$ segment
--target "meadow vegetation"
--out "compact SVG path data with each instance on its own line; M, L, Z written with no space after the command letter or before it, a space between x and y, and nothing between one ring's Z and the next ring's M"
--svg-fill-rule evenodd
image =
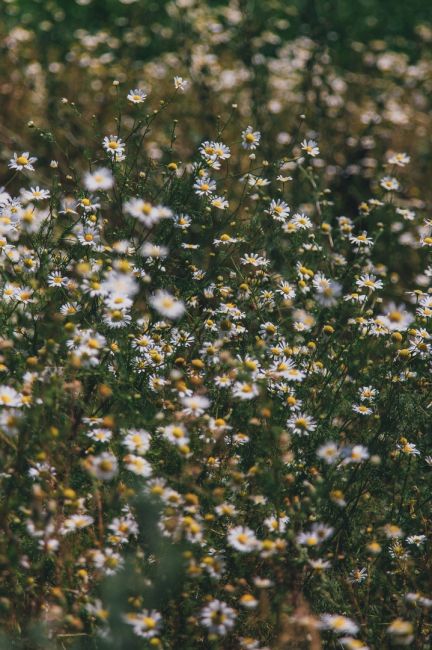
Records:
M202 650L380 650L400 647L427 650L432 643L431 512L432 227L430 174L432 157L432 8L425 2L295 0L207 0L73 0L4 0L0 12L0 323L0 648L22 650Z

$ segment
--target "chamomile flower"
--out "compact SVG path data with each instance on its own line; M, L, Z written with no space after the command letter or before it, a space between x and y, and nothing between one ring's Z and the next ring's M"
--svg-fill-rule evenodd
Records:
M203 626L208 629L209 632L218 636L224 636L234 627L236 616L235 610L228 606L226 602L215 599L201 610L200 619Z
M259 146L261 137L261 133L258 131L254 131L252 126L248 126L241 134L242 138L242 144L243 148L249 150L253 151Z
M21 394L13 388L9 386L5 385L0 385L0 407L16 408L21 407L23 403Z
M124 153L125 149L125 144L123 140L119 136L115 135L111 135L109 136L105 136L103 142L103 147L108 154L114 159L118 159L119 156L122 157Z
M112 480L118 472L118 462L116 456L109 452L104 452L98 456L88 456L84 462L84 466L91 475L95 478L104 481Z
M84 185L86 189L90 192L94 192L99 190L106 191L112 188L114 184L114 179L111 171L107 168L101 167L92 172L87 172L84 177Z
M366 568L362 568L360 569L356 568L351 571L348 579L350 583L354 584L358 584L362 583L366 579L368 575L367 570Z
M381 179L380 183L381 187L387 191L397 191L400 187L400 185L397 179L393 177L386 176Z
M48 285L48 286L52 287L63 288L61 287L66 287L68 283L68 278L57 271L58 272L53 272L49 274L47 279Z
M37 158L30 156L28 151L20 154L14 153L12 160L11 158L8 165L10 169L14 169L18 171L21 171L25 169L29 171L34 171L33 163L37 162Z
M180 76L175 76L174 79L174 86L176 90L179 90L183 92L185 91L189 83L189 81Z
M134 634L142 638L151 640L152 638L157 636L160 632L162 624L162 615L156 610L148 610L146 609L138 613L134 612L129 614L125 614L123 617L124 622L132 626Z
M309 547L313 547L321 544L325 541L330 537L331 537L334 531L332 527L329 527L323 524L315 523L309 531L304 531L298 534L296 539L298 544Z
M316 141L315 141L311 139L308 140L304 139L301 143L301 149L306 153L312 157L315 157L319 155L320 151Z
M185 304L180 300L176 299L173 295L166 291L162 290L157 290L156 293L151 296L149 300L150 305L159 313L163 316L175 320L181 317L185 311Z
M237 551L247 553L251 552L257 549L258 545L258 541L253 532L250 528L243 526L235 526L237 527L230 528L227 535L228 544Z
M161 430L163 437L172 444L181 447L189 444L189 437L185 428L180 424L172 424L165 427L164 426Z
M136 88L137 89L130 90L127 96L127 99L133 104L140 104L144 102L147 97L147 95L143 90Z
M152 467L148 460L147 460L141 456L134 454L128 454L123 458L123 462L126 469L136 475L143 477L147 477L151 476L153 472Z
M359 629L357 624L346 616L335 614L325 614L321 616L322 624L324 628L332 631L337 634L356 634Z
M139 455L143 455L149 450L150 446L151 436L149 432L143 429L130 429L122 432L124 436L122 442L122 443L127 449L129 451Z
M259 390L257 385L253 383L245 382L236 382L234 385L232 390L233 396L242 400L250 400L254 398L259 395Z
M211 198L210 205L213 207L219 210L225 210L229 207L229 203L228 200L223 197L218 196Z
M273 217L273 219L277 221L284 222L288 217L290 213L290 208L287 203L281 200L272 200L269 207L266 211L269 215Z
M83 529L93 524L95 520L91 516L83 514L74 514L64 520L60 533L63 535Z
M360 288L365 288L369 291L372 292L378 289L383 288L383 284L382 280L378 279L374 275L370 274L364 274L356 281L356 285Z
M328 464L332 464L338 461L341 452L337 444L333 442L328 442L318 448L317 452L317 456Z
M23 190L22 193L23 200L27 202L35 202L45 200L50 198L50 191L46 189L42 189L37 186L35 187L31 187L30 190Z
M307 436L311 433L317 429L317 425L314 419L310 416L303 413L295 413L288 419L287 424L288 429L294 434L300 436Z
M381 323L391 331L402 331L407 330L414 319L414 316L407 311L403 305L398 305L395 303L389 303L383 315L379 317Z
M405 153L394 153L388 160L389 164L394 164L400 167L403 167L410 163L410 156L409 156Z
M355 413L364 416L370 415L374 412L373 411L370 407L363 403L359 404L353 404L352 409Z
M216 189L216 182L212 179L206 176L202 178L197 179L193 186L195 193L201 196L207 196L212 194Z
M207 397L200 395L195 394L190 396L184 396L181 400L184 407L184 413L187 415L195 416L195 417L203 415L205 411L210 405L210 401Z

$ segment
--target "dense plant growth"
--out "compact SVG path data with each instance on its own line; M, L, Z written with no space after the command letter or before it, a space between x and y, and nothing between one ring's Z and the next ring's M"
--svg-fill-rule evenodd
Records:
M432 63L427 49L432 29L422 22L392 50L385 42L350 41L351 60L343 64L336 30L325 44L315 13L308 24L302 4L269 3L260 13L254 3L204 3L181 0L166 4L161 18L149 2L148 22L139 23L148 3L113 3L114 31L82 29L42 45L39 34L57 30L24 2L8 2L1 91L9 118L2 127L0 214L0 462L0 613L4 648L49 648L282 649L430 647L432 594L430 567L431 411L432 222L428 214L429 188L424 182L431 146L427 139ZM81 1L71 8L57 6L59 24L92 7Z

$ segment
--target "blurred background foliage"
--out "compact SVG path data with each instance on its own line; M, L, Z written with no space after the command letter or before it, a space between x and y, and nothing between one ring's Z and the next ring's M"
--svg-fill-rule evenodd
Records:
M9 179L5 161L16 149L36 151L40 162L47 164L54 158L71 174L80 174L88 150L99 150L102 137L110 132L126 132L134 123L135 110L125 106L128 89L141 87L150 93L144 109L150 112L161 109L160 101L173 97L173 77L180 74L191 81L188 92L163 108L164 120L155 120L144 145L149 157L163 163L189 160L201 140L216 137L223 124L223 139L229 144L238 141L240 130L250 124L264 133L261 151L269 160L291 155L293 145L305 137L318 139L322 156L312 162L322 179L319 189L329 188L332 212L359 219L359 204L379 193L379 178L389 171L382 166L391 151L406 151L416 163L410 170L409 188L402 182L399 206L425 212L432 200L430 177L432 118L432 3L421 0L359 0L353 3L346 0L209 0L2 0L0 28L0 101L2 106L0 178ZM407 256L395 260L395 270L408 277L418 271L412 237L406 222L400 229L399 242L407 244ZM296 178L291 191L292 204L298 204L308 180ZM176 136L174 150L170 144L174 127ZM307 211L307 203L297 207Z

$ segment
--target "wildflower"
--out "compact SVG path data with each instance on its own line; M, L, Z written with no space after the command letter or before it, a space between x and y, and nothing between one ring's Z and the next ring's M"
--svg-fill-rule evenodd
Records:
M179 90L183 92L185 91L189 82L189 81L185 79L180 76L175 76L174 79L174 86L176 90Z
M108 527L112 534L119 542L124 543L128 542L130 537L136 537L138 533L138 525L129 511L126 516L118 517L114 518Z
M355 246L355 250L358 251L369 248L373 245L373 240L369 237L365 231L361 234L356 236L352 235L349 236L349 241Z
M356 634L359 629L356 623L347 617L341 615L335 614L324 614L320 617L324 628L332 631L338 634Z
M101 428L97 428L90 430L87 434L87 436L97 442L104 443L109 442L112 437L112 433L109 429Z
M258 601L254 598L252 594L247 593L247 594L242 595L240 599L240 605L248 609L253 609L258 606Z
M49 274L47 279L48 283L48 286L53 287L59 287L59 288L67 286L68 282L68 278L64 276L59 272L54 272Z
M287 203L281 200L272 200L269 207L266 211L269 215L273 217L277 221L284 222L289 215L290 209Z
M191 396L186 396L182 397L182 403L184 407L184 413L187 415L191 415L196 417L204 414L205 410L210 406L210 400L204 396L198 395L193 395Z
M95 191L100 190L106 191L112 188L114 184L114 179L111 171L106 168L102 167L97 169L93 172L87 172L84 177L84 185L87 190L91 192Z
M312 228L312 223L310 219L305 215L303 214L298 213L294 214L290 221L290 223L294 226L296 230L307 230Z
M233 389L233 396L239 398L243 400L248 400L252 399L258 395L259 395L259 391L257 385L253 383L243 382L235 382Z
M356 445L351 448L348 448L343 451L343 458L344 456L343 464L355 463L359 463L369 458L369 453L366 447L360 445Z
M183 302L177 299L169 293L163 290L158 290L149 300L151 306L163 316L174 320L179 318L185 313L185 307Z
M162 622L161 614L155 610L146 610L146 609L138 613L129 613L123 616L123 620L128 624L132 626L134 634L145 639L151 639L160 633Z
M12 159L9 162L8 166L12 169L19 171L26 169L30 171L34 171L33 163L37 162L37 157L31 157L28 152L24 152L18 156L15 152Z
M123 156L125 149L125 144L119 136L113 135L105 136L103 143L103 147L108 154L114 159L118 159L119 156Z
M152 467L150 463L145 459L141 456L134 454L127 454L123 459L124 464L126 469L131 472L139 476L148 477L152 475Z
M163 437L171 443L175 445L181 447L189 444L189 437L184 427L181 425L172 424L162 428L162 433Z
M394 303L390 303L384 315L380 317L380 322L391 331L402 331L406 330L414 319L414 317L408 312L405 309L402 305L397 305Z
M318 156L320 152L319 148L317 144L318 143L313 140L308 140L304 139L301 143L301 149L306 152L306 153L312 157L314 157Z
M414 639L413 633L414 629L413 624L400 618L395 618L390 624L387 628L387 633L395 638L397 642L401 643L403 645L409 645Z
M104 452L99 456L88 456L84 462L84 466L94 478L106 481L113 479L118 470L118 464L117 459L111 452Z
M327 570L331 567L331 563L327 560L323 560L322 558L318 558L317 560L308 560L309 565L311 566L314 571L319 572Z
M403 167L407 165L410 161L410 156L409 156L405 153L394 153L388 160L389 164L394 164L400 167Z
M231 154L229 147L223 143L219 142L212 142L206 141L201 144L200 151L201 155L206 159L217 159L224 160L230 158Z
M141 198L132 198L124 204L124 209L127 214L137 219L148 228L152 227L162 219L172 217L172 213L171 210L163 206L155 206Z
M419 456L420 452L416 447L415 443L410 443L404 439L401 442L396 445L396 448L402 452L404 454L410 456Z
M395 524L393 524L389 523L384 526L384 532L389 539L397 539L402 537L403 536L403 532L400 527Z
M277 288L277 293L278 293L283 296L285 300L291 300L295 297L296 293L294 288L290 283L286 281L282 281L280 284L278 290Z
M231 377L228 375L217 375L215 378L215 385L219 388L227 388L232 385L233 381Z
M369 415L373 413L373 410L369 407L364 404L353 404L352 409L354 412L359 414L363 416L365 416Z
M216 189L216 182L212 179L206 176L206 177L199 179L198 178L193 186L194 190L195 188L195 193L200 196L204 196L211 195Z
M367 577L367 572L366 568L362 568L360 569L355 569L350 572L349 582L354 584L355 583L360 583L364 581Z
M258 131L254 131L252 126L248 126L242 133L242 145L245 149L254 151L259 145L261 137L261 133Z
M65 304L61 306L60 311L61 314L65 316L72 316L78 313L81 309L81 305L77 303L65 303Z
M362 641L350 636L346 636L348 637L343 637L339 639L339 640L343 647L349 650L370 650L369 646L368 646Z
M104 574L108 576L114 575L121 569L124 564L124 560L121 555L117 552L110 548L108 548L103 551L97 550L92 553L92 560L96 568L103 571Z
M367 288L371 292L383 288L383 284L382 280L377 279L374 275L364 274L356 281L356 285L360 288Z
M283 515L278 517L274 516L267 517L264 521L264 523L270 532L285 533L289 519L286 515Z
M386 191L396 191L399 189L400 185L397 179L393 177L386 176L381 179L380 184Z
M337 298L341 295L342 289L341 285L336 281L327 279L323 274L319 273L314 276L312 283L317 292L316 296L319 303L326 307L334 307L337 303Z
M227 537L227 541L234 549L238 551L247 553L256 550L258 545L258 541L253 532L250 528L242 526L238 526L229 529Z
M63 535L85 528L93 524L94 520L91 516L79 514L74 514L64 520L63 525L60 531Z
M296 537L298 544L310 547L316 546L322 543L330 537L333 533L333 527L328 527L322 524L314 524L311 529L311 530L299 533Z
M332 442L328 442L317 450L317 456L322 459L328 464L332 464L338 460L340 455L340 451L336 443Z
M291 416L287 421L287 425L290 431L295 434L301 436L308 436L311 432L315 431L317 427L316 423L312 417L307 415L303 413L296 413Z
M143 90L139 89L133 89L135 90L130 90L127 96L127 98L131 103L136 104L140 104L144 102L147 97L147 95Z
M407 537L406 540L407 543L418 547L425 543L427 539L425 535L419 534L421 535L412 535Z
M0 406L11 408L16 408L22 406L22 395L13 388L5 385L0 385Z
M269 260L254 253L249 253L251 254L247 254L242 258L240 260L242 264L246 265L248 264L252 266L257 267L263 266L264 267L268 266L269 262Z
M39 186L31 187L30 190L26 190L22 191L22 196L25 201L30 202L34 202L49 199L50 197L50 191L48 190L39 188Z
M124 437L122 443L128 450L136 454L143 455L149 450L151 437L149 433L145 430L141 429L130 429L126 431L123 431Z
M178 214L180 215L174 215L173 218L174 223L175 227L179 229L184 231L188 229L191 225L192 221L190 217L188 215L182 214Z
M212 198L210 202L210 205L215 208L220 210L224 210L228 208L229 206L229 202L223 197L215 196L217 197ZM237 241L239 240L233 240L235 241L233 242Z
M104 312L102 320L110 329L116 329L124 327L130 323L132 319L125 309L111 309Z
M201 611L201 617L200 615L201 624L208 629L210 633L220 636L226 635L228 631L234 627L236 615L235 611L224 602L217 599L214 599L206 606Z

